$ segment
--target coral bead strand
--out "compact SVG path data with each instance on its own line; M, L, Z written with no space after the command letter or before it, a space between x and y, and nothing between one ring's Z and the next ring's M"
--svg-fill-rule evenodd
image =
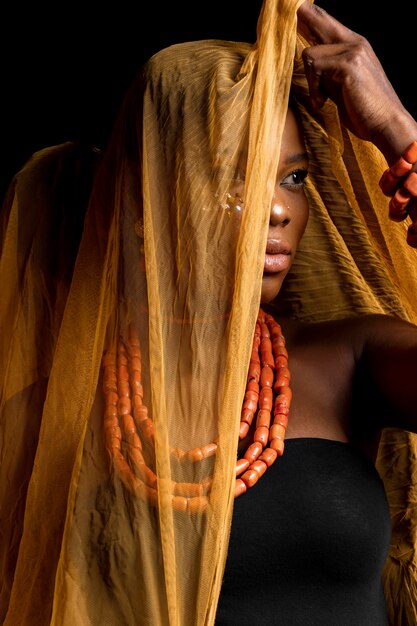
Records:
M256 322L239 429L239 441L250 440L243 456L236 461L235 498L255 485L267 470L284 451L284 441L291 401L290 374L288 367L288 356L280 326L271 315L266 315L261 308ZM103 426L106 446L114 470L128 489L154 506L158 505L158 479L154 469L154 425L143 399L141 347L138 332L131 326L127 340L121 339L104 354L102 361L103 373L102 387L105 405ZM196 513L203 512L208 507L212 478L207 475L200 483L171 481L172 509ZM170 449L171 458L180 463L196 463L215 455L218 447L217 439L203 446L186 450L174 447ZM253 432L252 441L250 436L251 428Z

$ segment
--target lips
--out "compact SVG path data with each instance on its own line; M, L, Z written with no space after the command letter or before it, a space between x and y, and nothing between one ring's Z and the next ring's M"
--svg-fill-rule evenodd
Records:
M291 252L288 244L279 240L275 240L269 239L267 243L264 266L264 273L276 273L284 271L289 268L291 259Z

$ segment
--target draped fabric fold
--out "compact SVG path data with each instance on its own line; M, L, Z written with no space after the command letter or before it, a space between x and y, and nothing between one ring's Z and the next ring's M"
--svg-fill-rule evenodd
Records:
M3 209L0 275L3 293L0 308L1 419L0 424L0 618L6 626L84 626L102 623L111 626L199 626L213 624L226 556L234 497L235 467L240 415L259 304L268 221L282 132L291 91L302 118L311 165L308 189L312 218L276 309L304 320L320 320L379 311L417 321L417 254L405 244L405 224L392 224L377 181L386 165L377 149L340 128L336 107L328 102L320 115L310 109L300 54L305 42L296 35L296 12L301 0L264 0L255 44L210 40L177 44L154 55L144 66L126 96L105 154L71 143L39 151L15 177ZM415 495L415 435L392 431L382 441L378 468L394 495L396 475L402 477L402 496L392 501L394 532L386 585L392 624L398 624L396 606L409 616L416 602L414 545L416 518L411 506ZM413 592L397 599L399 570ZM244 199L235 191L242 178L245 182Z

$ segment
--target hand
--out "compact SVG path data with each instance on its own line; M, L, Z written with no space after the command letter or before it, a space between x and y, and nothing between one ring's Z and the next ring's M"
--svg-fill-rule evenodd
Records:
M303 51L303 59L311 97L314 106L320 108L329 97L337 106L342 123L358 137L375 143L384 154L389 162L393 162L417 135L417 124L405 109L387 77L369 42L362 36L346 27L310 0L306 0L298 9L298 29L301 35L312 44Z

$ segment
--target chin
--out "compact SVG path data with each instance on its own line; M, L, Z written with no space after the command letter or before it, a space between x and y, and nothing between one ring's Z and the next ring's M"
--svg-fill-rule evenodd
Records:
M264 274L262 280L261 300L261 304L267 304L271 302L275 299L279 292L282 286L285 275L283 272L278 274Z

